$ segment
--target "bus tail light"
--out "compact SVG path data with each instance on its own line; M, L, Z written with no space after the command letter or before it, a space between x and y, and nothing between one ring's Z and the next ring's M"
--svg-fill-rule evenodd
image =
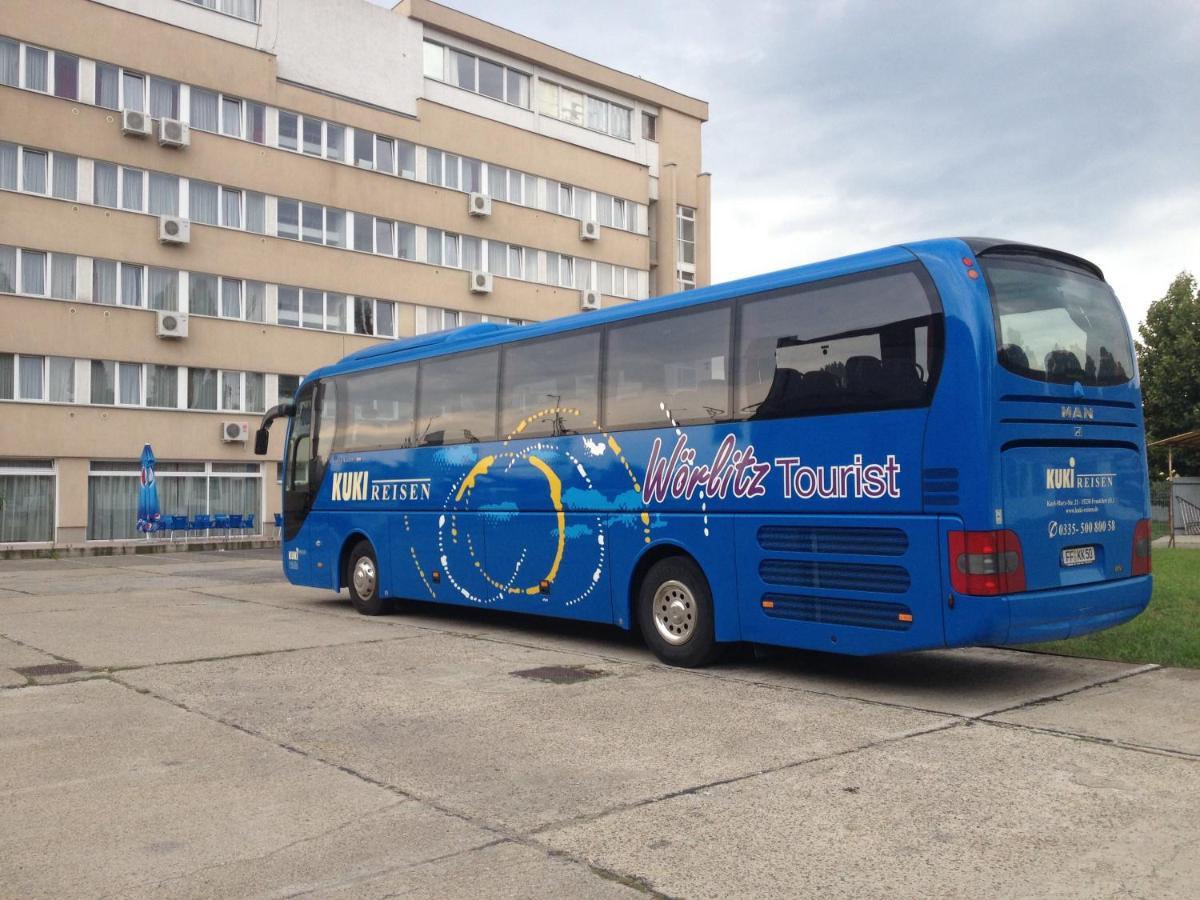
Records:
M1011 530L983 531L953 531L949 533L950 570L952 587L958 594L979 596L993 596L1024 591L1026 586L1025 568L1019 538Z
M1138 521L1134 531L1131 567L1130 571L1132 576L1147 575L1151 574L1151 520L1143 519Z

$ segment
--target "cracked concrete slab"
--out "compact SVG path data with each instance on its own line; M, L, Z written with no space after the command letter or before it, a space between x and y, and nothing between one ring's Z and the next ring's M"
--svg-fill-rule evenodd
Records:
M825 697L754 688L682 671L613 662L597 665L593 658L449 635L432 634L396 642L129 672L128 682L344 765L416 795L508 827L526 829L714 781L739 776L941 725L945 717ZM512 672L542 665L585 664L608 675L577 684L557 685L511 676Z
M27 684L26 676L13 670L24 667L55 664L58 660L54 657L4 638L0 636L0 688L19 686Z
M304 882L335 861L341 871L372 870L438 858L448 851L480 846L495 837L484 830L413 803L355 777L108 681L4 692L0 699L0 788L6 826L0 830L0 882L6 895L28 897L156 895L178 890L198 896L209 883L219 889L208 896L275 892L289 877Z
M802 651L776 651L765 659L715 668L723 676L764 684L828 693L967 717L977 717L1137 673L1152 667L1098 660L988 648L963 648L874 657L852 657Z
M1117 682L1089 689L1054 701L1036 704L995 716L998 721L1090 736L1104 740L1200 756L1200 670L1160 669Z
M330 620L272 608L175 592L151 604L138 597L126 603L99 604L101 611L84 607L3 616L0 631L24 643L96 668L128 667L364 641L398 639L407 635L362 617L330 625Z
M1130 892L1148 896L1190 896L1200 881L1200 837L1194 825L1200 813L1200 768L1195 762L977 723L964 725L623 811L540 835L546 843L599 865L634 874L667 895L695 897L868 896L1095 896Z

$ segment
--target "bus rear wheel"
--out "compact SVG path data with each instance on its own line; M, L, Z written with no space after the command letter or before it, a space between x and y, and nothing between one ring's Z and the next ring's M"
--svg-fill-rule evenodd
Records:
M674 556L660 560L652 565L640 583L637 600L638 621L646 644L661 661L670 665L685 667L701 667L715 660L719 654L720 648L715 639L712 597L707 581L698 565L686 557Z
M345 578L353 605L360 614L373 616L385 614L392 611L394 606L392 600L381 596L378 562L374 549L368 541L362 540L357 543L348 558Z

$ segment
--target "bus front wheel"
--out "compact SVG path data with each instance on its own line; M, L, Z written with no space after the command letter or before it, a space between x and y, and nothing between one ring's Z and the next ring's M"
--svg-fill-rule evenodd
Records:
M672 666L697 667L713 662L720 651L715 639L712 597L706 578L698 565L687 557L673 556L660 560L652 565L639 585L638 598L638 619L645 642L660 660Z
M345 578L353 605L360 614L374 616L390 612L394 605L390 598L381 597L378 561L374 549L368 541L362 540L354 548L348 558Z

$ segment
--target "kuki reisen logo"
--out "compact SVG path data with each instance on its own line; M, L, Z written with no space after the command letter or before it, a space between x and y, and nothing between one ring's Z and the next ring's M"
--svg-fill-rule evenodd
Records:
M431 496L431 480L426 478L392 479L370 479L368 471L348 471L332 473L332 501L408 501L429 500Z

